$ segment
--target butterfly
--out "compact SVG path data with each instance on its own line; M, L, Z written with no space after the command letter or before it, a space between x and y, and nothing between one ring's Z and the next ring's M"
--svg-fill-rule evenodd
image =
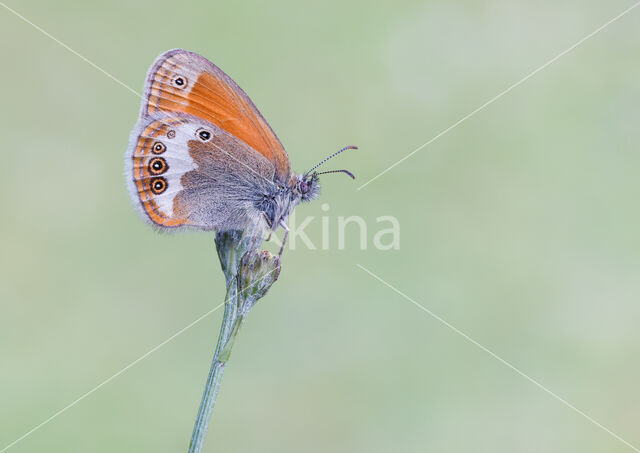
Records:
M207 59L195 53L176 48L161 54L148 70L138 121L131 134L125 161L129 191L133 202L144 218L161 230L189 228L222 232L255 226L261 231L274 231L281 227L288 233L287 218L298 203L312 200L319 195L318 175L341 172L355 178L348 170L316 172L317 168L333 157L348 149L358 149L354 146L348 146L333 154L303 174L292 173L289 158L281 142L245 92L225 73Z

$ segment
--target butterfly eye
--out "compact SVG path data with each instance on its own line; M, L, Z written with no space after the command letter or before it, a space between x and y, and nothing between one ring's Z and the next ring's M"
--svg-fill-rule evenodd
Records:
M180 75L175 77L172 81L173 86L177 88L182 89L186 87L187 83L187 79L183 76Z
M156 177L151 180L150 187L151 191L156 195L162 194L167 188L168 186L167 181L162 177Z
M155 142L152 148L152 152L155 154L160 154L166 151L166 146L161 142Z
M307 183L303 181L300 181L299 186L299 190L303 195L308 193L309 189L309 187Z
M150 160L148 167L150 173L154 175L159 175L165 173L168 169L168 165L164 159L160 157L157 157Z
M201 141L205 142L211 139L212 135L213 134L209 131L205 129L198 129L196 132L196 134Z

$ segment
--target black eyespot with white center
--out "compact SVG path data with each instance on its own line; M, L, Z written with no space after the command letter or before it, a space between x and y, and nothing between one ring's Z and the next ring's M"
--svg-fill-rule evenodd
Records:
M155 157L149 161L148 168L150 174L155 175L159 175L165 173L169 167L165 159L159 157Z
M161 194L167 190L168 184L165 178L163 177L156 177L151 180L150 185L150 189L153 194L157 195Z
M206 129L202 128L201 128L196 131L196 135L201 141L205 142L209 141L212 137L213 136L212 132Z
M186 88L187 84L188 83L187 78L182 75L176 75L172 80L172 84L175 88L182 89Z
M166 151L166 147L163 143L158 141L159 142L155 142L152 147L152 152L155 154L161 154Z

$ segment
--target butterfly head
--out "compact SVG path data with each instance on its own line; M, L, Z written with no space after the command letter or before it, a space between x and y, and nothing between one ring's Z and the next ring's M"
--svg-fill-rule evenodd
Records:
M274 230L283 225L286 225L286 221L295 206L300 202L307 202L316 199L320 194L319 176L324 174L339 173L344 173L353 179L356 177L348 170L335 170L320 172L315 171L318 167L339 154L348 149L358 149L354 146L348 146L333 154L322 161L303 174L297 175L293 175L287 186L280 186L274 187L274 192L269 194L264 194L257 207L261 211L269 229Z
M357 146L347 146L324 159L305 173L294 178L295 193L299 196L301 201L310 201L316 199L318 196L320 191L319 182L319 175L335 173L345 173L353 179L355 179L355 176L347 170L334 170L322 172L316 172L315 170L329 160L347 150L352 149L357 149Z
M289 215L297 204L301 201L310 201L319 195L318 175L314 173L305 177L302 175L294 175L287 186L276 185L271 193L264 193L257 207L261 213L269 229L275 230L284 223L285 225Z
M299 175L295 176L294 192L300 199L300 201L307 202L315 199L319 196L320 190L318 174L314 172L310 175Z

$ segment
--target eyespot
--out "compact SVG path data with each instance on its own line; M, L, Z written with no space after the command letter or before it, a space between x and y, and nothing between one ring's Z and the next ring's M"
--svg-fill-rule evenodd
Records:
M166 151L166 146L161 142L155 142L152 148L152 152L155 154L161 154Z
M155 175L159 175L165 173L169 168L167 163L164 158L159 157L155 157L149 161L148 167L149 173Z
M167 133L167 138L171 139L175 138L176 134L175 130L169 130Z
M172 80L172 85L177 88L182 89L186 88L188 82L186 78L187 77L185 77L181 75L176 75Z
M156 195L162 194L167 189L168 185L167 180L163 177L156 177L151 180L150 184L150 188L152 192Z
M210 140L212 136L212 134L209 130L202 128L201 128L196 131L196 135L201 141L205 142Z

